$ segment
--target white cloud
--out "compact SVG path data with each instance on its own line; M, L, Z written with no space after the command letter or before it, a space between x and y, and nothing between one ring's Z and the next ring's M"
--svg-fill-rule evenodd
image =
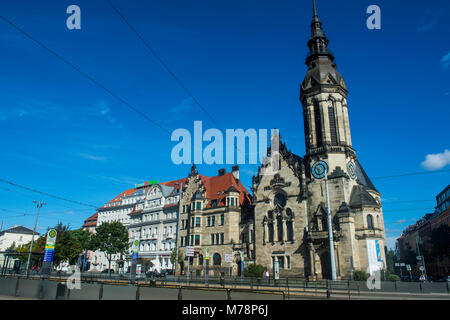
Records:
M443 69L449 69L450 67L450 52L446 54L441 60L441 64Z
M437 170L442 168L449 164L450 164L450 151L446 149L443 153L433 154L429 154L427 155L425 160L421 163L424 168L428 170Z
M86 159L98 161L103 161L107 159L104 157L98 156L82 153L79 154L79 155L84 158Z
M398 220L394 223L397 224L401 224L406 222L406 219L401 219L399 220Z

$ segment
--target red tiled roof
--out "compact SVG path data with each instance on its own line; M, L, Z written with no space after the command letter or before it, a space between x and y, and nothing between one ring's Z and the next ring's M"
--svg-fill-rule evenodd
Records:
M239 197L239 203L241 206L245 204L250 204L251 202L250 194L242 184L239 180L239 183L234 177L232 172L225 174L211 177L207 177L202 175L199 175L206 189L206 193L205 197L210 200L209 205L208 203L207 208L211 208L212 201L217 200L217 207L225 206L225 202L226 192L232 185L240 192Z
M90 227L94 226L95 227L97 225L98 213L96 213L90 217L87 220L86 218L84 225L83 223L83 227Z
M179 190L181 182L182 183L184 187L185 186L188 180L188 178L185 178L181 179L165 182L160 183L160 184L172 187Z
M108 203L109 204L112 204L121 200L122 197L128 196L132 194L138 190L134 188L132 188L123 192L105 204L103 207L106 207Z

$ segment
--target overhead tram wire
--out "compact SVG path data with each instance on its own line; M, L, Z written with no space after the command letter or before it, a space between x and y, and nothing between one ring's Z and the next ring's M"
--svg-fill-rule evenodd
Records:
M0 179L0 182L15 186L16 187L27 190L32 192L37 193L53 198L72 203L84 206L91 207L95 209L99 208L98 207L93 205L78 201L66 198L51 194L41 191L24 186L17 184L13 182L2 179Z
M374 180L377 179L379 179L377 180L384 179L393 178L409 176L421 175L439 173L446 172L450 172L450 168L449 170L443 170L429 171L413 173L405 174L393 175L389 176L385 176L370 178Z
M31 199L34 198L31 194L29 194L22 192L13 189L0 187L0 190L4 190L6 191L18 193L24 197ZM69 206L62 204L58 204L58 206L61 206L71 210L77 211L79 212L90 211L93 209L84 209L74 208L73 206Z
M105 91L110 95L151 123L162 130L170 136L172 134L161 125L152 119L143 112L109 89L73 64L57 53L38 40L28 33L6 18L0 15L0 18L10 25L15 29L30 39L44 49L53 55L61 61L76 71L89 80L97 86Z
M192 93L183 83L158 54L139 33L119 10L118 8L114 6L110 0L105 0L110 6L121 18L136 35L144 45L152 54L158 61L163 67L173 78L191 98L195 103L210 119L217 127L223 131L221 127L208 111L202 106L198 100Z

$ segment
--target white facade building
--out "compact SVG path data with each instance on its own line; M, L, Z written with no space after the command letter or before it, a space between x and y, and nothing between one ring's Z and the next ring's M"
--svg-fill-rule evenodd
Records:
M130 213L131 220L128 227L130 232L130 240L138 239L140 242L139 258L151 261L153 265L151 269L159 272L162 270L172 269L173 266L170 260L172 252L176 245L176 238L178 218L179 200L179 188L174 187L161 184L156 184L151 186L147 189L145 199L141 204L137 205L135 210Z
M84 227L95 233L95 228L106 222L121 222L129 231L130 248L133 240L137 239L141 241L140 247L139 258L148 259L154 264L154 270L171 269L172 265L170 261L171 252L175 246L177 227L179 193L180 185L185 179L150 185L146 184L125 191L107 203L97 210L97 219L95 227L93 221L91 224L85 223ZM104 252L96 251L89 254L90 271L102 271L108 268L108 261ZM131 265L130 256L117 254L112 256L111 267L115 272L125 272ZM118 260L125 261L124 270L119 270Z
M14 244L16 248L25 244L31 242L32 238L33 231L29 229L22 226L15 225L10 228L0 232L0 252L3 252L9 248ZM0 256L0 269L3 264L4 260L4 256L2 253ZM39 237L39 233L36 232L34 238L36 241Z

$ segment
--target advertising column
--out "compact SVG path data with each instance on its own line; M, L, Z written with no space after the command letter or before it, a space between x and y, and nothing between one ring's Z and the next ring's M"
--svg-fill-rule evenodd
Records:
M57 232L55 229L52 229L48 231L44 254L42 270L42 278L46 279L50 276L52 269L54 254Z

